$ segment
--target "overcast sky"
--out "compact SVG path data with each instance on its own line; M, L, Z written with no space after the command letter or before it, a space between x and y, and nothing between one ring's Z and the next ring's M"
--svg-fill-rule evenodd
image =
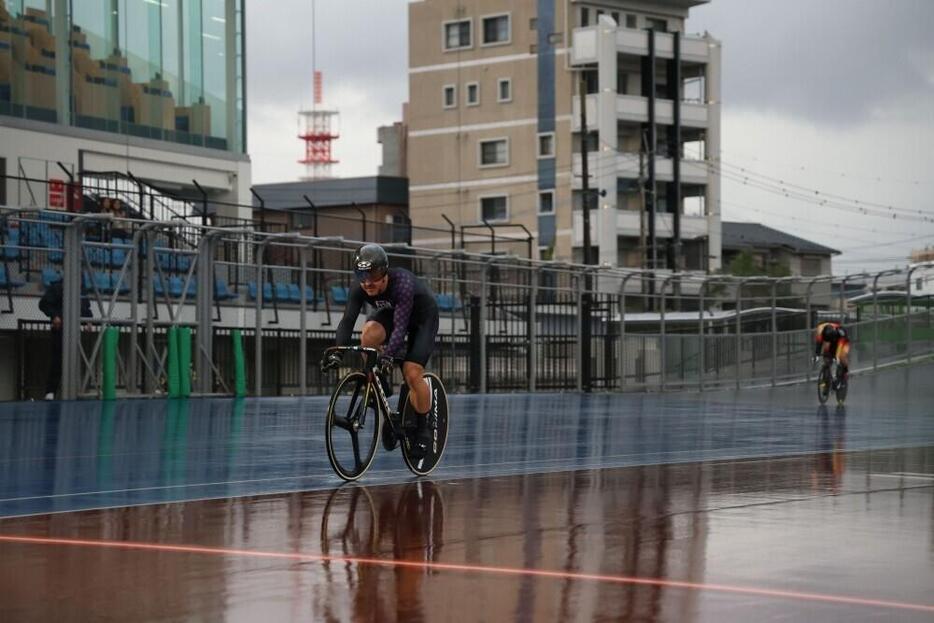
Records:
M689 33L708 31L723 43L722 161L730 175L721 181L724 219L760 222L844 251L835 261L836 273L903 265L910 249L934 244L934 224L821 207L773 191L794 184L820 197L829 193L865 204L875 203L901 210L919 210L934 220L934 35L934 0L782 0L713 0L710 4L693 10L686 26ZM264 3L247 1L249 151L252 158L254 183L295 180L301 173L301 145L297 135L297 109L311 103L313 47L317 68L324 72L326 104L341 111L340 138L335 144L337 176L375 175L381 156L375 128L400 119L402 103L407 99L407 0L316 0L314 41L312 34L312 0L276 0L278 20L259 16ZM753 172L753 179L774 178L772 193L743 184L743 168Z

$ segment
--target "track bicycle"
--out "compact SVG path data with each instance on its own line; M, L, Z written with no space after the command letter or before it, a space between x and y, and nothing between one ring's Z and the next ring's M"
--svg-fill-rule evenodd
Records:
M325 438L328 458L336 474L344 480L353 481L362 477L374 460L378 442L382 439L385 448L390 449L397 443L401 448L404 461L409 470L417 476L424 476L432 472L441 460L447 441L449 407L445 388L440 378L434 373L426 372L424 377L429 386L431 401L429 424L432 428L432 443L423 457L415 448L416 416L408 401L408 388L405 383L401 385L397 411L392 410L382 384L379 366L379 353L377 349L359 346L336 346L325 349L324 358L333 352L360 354L363 361L362 368L350 371L340 379L332 395L327 409Z
M820 404L826 404L831 391L835 391L837 401L838 405L843 405L847 396L848 384L848 380L839 372L839 363L834 356L824 356L820 372L817 379L818 397Z

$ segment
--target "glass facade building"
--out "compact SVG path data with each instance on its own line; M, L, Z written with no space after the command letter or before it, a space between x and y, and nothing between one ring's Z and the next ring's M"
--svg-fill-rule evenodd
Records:
M0 115L29 119L241 153L246 153L245 103L244 0L0 0Z

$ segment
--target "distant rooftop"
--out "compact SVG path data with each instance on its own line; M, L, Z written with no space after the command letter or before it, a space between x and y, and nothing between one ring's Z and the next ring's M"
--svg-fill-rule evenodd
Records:
M757 223L729 222L722 222L722 248L726 250L765 249L771 249L784 248L796 253L802 253L824 255L836 255L842 252Z
M408 179L400 177L370 176L371 177L338 178L310 181L300 181L265 184L257 184L252 188L264 199L266 209L308 208L305 195L318 207L341 206L355 204L408 205ZM259 201L254 196L253 203L254 207L259 207Z

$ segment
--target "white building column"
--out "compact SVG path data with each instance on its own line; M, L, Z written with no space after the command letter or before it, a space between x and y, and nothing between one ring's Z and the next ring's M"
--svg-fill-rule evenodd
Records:
M602 15L598 20L597 37L598 88L596 112L596 123L599 139L599 145L592 165L594 188L600 191L591 204L594 209L591 220L597 225L596 243L599 247L599 264L618 265L617 238L617 176L616 167L618 147L616 104L617 94L617 68L616 23L607 15Z
M721 180L719 171L720 159L721 111L721 42L706 34L709 50L706 79L706 103L708 110L708 126L705 157L709 165L705 202L707 214L708 240L708 271L714 272L722 268L721 196Z

